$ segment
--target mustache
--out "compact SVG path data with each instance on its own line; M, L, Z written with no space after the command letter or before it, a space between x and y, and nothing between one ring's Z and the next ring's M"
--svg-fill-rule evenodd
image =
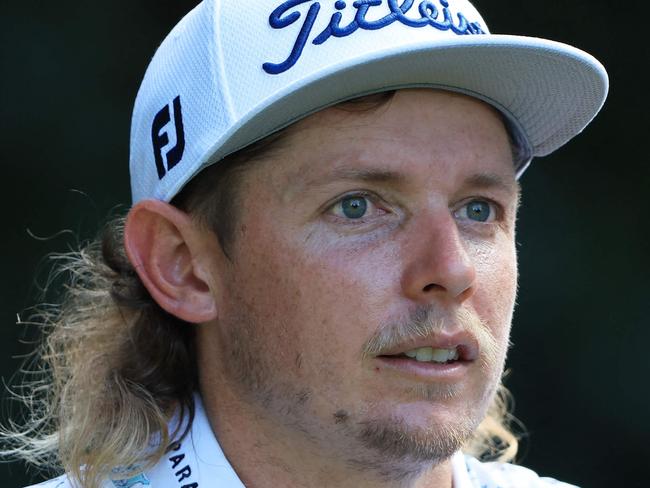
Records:
M459 309L452 315L442 315L438 307L426 306L420 306L414 310L404 319L381 325L372 337L365 343L362 351L364 358L380 355L401 345L421 338L430 337L445 330L450 330L466 332L472 335L478 342L481 361L487 366L496 359L501 351L497 341L487 324L474 313L464 308Z

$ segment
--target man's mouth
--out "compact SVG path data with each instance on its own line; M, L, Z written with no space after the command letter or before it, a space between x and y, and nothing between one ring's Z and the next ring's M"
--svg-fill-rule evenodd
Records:
M480 356L480 344L475 334L468 330L437 330L429 334L404 340L390 344L390 341L386 341L386 346L371 356L375 358L372 364L373 371L380 374L383 370L410 380L434 383L442 382L453 383L462 381L475 369L475 365Z
M445 347L423 346L380 355L375 357L378 362L374 364L378 372L382 368L396 372L409 378L425 381L439 381L452 382L460 381L469 370L475 358L473 348L464 345L452 346L445 345Z
M459 360L460 356L459 350L455 347L450 349L446 349L429 347L422 347L414 349L399 354L383 356L385 358L408 358L413 359L418 362L431 362L441 364L445 364Z
M472 365L479 357L479 343L472 334L466 332L452 333L453 334L443 332L429 338L420 338L409 344L401 344L384 351L375 357L379 362L376 366L386 368L412 378L417 378L427 381L458 381L468 372Z

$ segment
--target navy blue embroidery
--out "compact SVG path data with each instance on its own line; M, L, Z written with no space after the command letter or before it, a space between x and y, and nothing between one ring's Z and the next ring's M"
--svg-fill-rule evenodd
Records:
M167 169L163 161L162 149L169 143L169 137L167 131L161 133L161 131L171 120L170 108L169 104L162 108L155 116L152 125L151 134L156 166L159 179L162 179L169 170L179 163L183 155L185 146L185 142L180 95L173 100L173 108L176 139L176 145L166 152Z
M167 458L171 464L171 468L181 488L199 488L199 483L191 480L193 474L189 464L185 464L179 470L175 469L184 461L186 456L184 452L180 452L182 449L182 445L180 442L176 442L169 447L168 451L175 451L180 453ZM185 484L184 481L190 481Z
M472 35L485 34L479 22L471 22L461 13L456 14L459 22L455 23L447 0L439 0L441 8L437 7L433 0L421 0L417 7L421 18L414 18L407 16L416 0L403 0L400 5L398 0L386 0L390 13L377 20L371 21L366 19L367 11L373 7L380 7L384 0L356 0L351 4L356 10L355 19L345 26L340 25L342 17L341 11L347 7L346 1L338 0L333 4L337 11L332 14L328 26L311 41L315 45L322 44L332 37L347 37L359 29L368 30L378 30L395 22L399 22L408 27L419 28L430 26L443 31L450 30L458 35ZM316 0L309 8L303 24L288 58L280 63L263 63L263 69L270 74L280 74L294 66L302 54L320 9L320 3ZM273 29L282 29L296 22L300 17L300 13L295 11L285 15L291 9L299 5L314 0L288 0L283 3L272 12L269 18L269 23Z
M291 52L287 60L279 64L267 63L263 63L263 69L270 74L278 74L287 70L295 64L299 58L302 52L317 16L320 9L320 2L314 2L309 9L304 23L301 29ZM294 12L282 19L282 15L291 8L311 0L288 0L273 11L269 18L269 22L272 27L276 29L281 29L294 23L300 17L300 13Z

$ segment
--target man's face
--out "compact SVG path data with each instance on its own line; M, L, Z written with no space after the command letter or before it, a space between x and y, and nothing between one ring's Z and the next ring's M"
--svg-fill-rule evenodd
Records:
M363 112L327 109L296 124L279 150L250 168L239 191L239 214L230 260L215 258L212 273L218 276L218 320L201 328L198 336L202 390L221 388L253 410L258 419L275 424L360 468L376 466L386 459L413 463L444 458L458 449L482 420L502 373L516 291L515 217L518 197L510 146L502 121L492 108L474 99L438 91L421 89L398 91L391 101L377 109Z

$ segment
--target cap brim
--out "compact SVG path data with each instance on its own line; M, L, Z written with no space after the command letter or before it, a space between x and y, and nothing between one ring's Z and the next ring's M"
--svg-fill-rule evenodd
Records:
M379 91L412 87L432 87L463 93L483 100L497 108L516 125L529 144L532 156L544 156L554 151L582 131L603 106L608 90L608 78L604 67L591 55L565 44L537 38L503 35L465 36L440 42L415 44L406 50L403 46L329 67L291 84L259 103L222 137L205 156L202 168L314 112L348 99Z

